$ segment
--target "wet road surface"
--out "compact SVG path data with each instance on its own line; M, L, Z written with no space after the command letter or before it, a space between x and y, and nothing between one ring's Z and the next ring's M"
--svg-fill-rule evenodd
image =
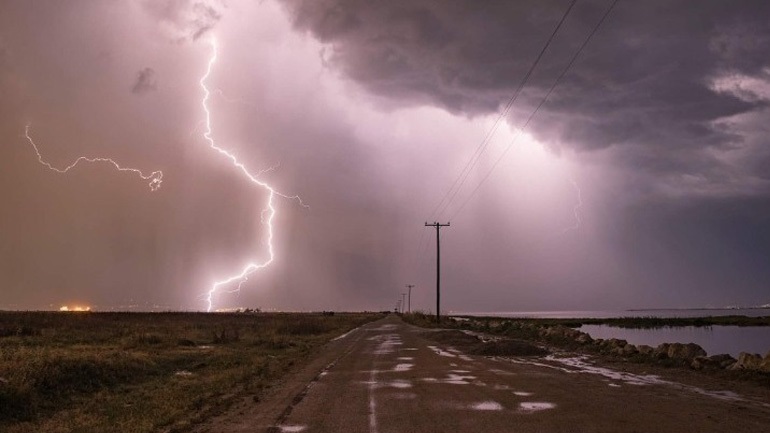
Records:
M405 324L397 316L390 316L355 330L329 343L323 354L301 374L270 401L230 414L204 427L199 431L224 433L270 431L300 432L358 432L375 433L408 432L708 432L740 431L745 432L770 432L770 402L765 394L746 396L716 389L710 390L648 375L629 374L595 366L588 359L572 357L495 358L472 356L425 338L430 331Z

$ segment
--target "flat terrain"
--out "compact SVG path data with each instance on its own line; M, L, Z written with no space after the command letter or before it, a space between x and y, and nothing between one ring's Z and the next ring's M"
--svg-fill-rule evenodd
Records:
M654 373L620 371L593 363L591 359L567 354L511 357L486 357L469 355L431 337L440 332L407 325L395 316L388 316L334 340L306 367L287 377L258 401L244 399L231 410L197 427L198 432L222 433L276 431L389 433L396 432L688 432L770 432L770 392L765 388L681 373L676 370Z
M198 422L225 410L244 396L253 400L287 373L315 358L316 352L329 340L362 324L383 317L379 314L245 313L71 313L49 312L0 312L0 433L58 433L81 432L107 433L184 432Z

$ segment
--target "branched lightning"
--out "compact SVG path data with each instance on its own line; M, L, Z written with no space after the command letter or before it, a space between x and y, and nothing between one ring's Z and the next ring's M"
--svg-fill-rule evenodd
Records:
M205 129L203 136L211 148L226 158L251 182L264 189L268 192L267 203L261 214L261 221L267 228L266 242L268 249L268 259L260 263L249 263L240 273L214 283L206 295L208 306L207 311L211 311L213 304L213 296L220 288L237 282L237 288L229 292L238 292L242 285L247 281L249 276L258 270L269 266L273 261L275 256L273 242L273 221L276 214L276 209L274 205L274 198L278 196L298 201L302 207L307 207L301 200L299 196L289 196L282 194L266 183L258 179L259 175L273 168L262 171L255 175L251 174L243 163L239 162L236 156L220 147L216 144L212 136L211 113L208 104L211 94L206 82L210 76L214 65L217 59L217 47L215 39L211 39L212 54L208 62L206 72L200 79L199 83L203 91L203 97L201 105L205 114Z
M144 180L149 182L150 191L155 191L161 187L163 175L162 171L154 171L147 175L142 171L136 168L124 167L119 164L114 160L110 158L98 157L93 158L81 156L69 165L63 168L58 168L43 159L38 147L30 135L31 124L27 124L25 128L25 137L31 145L37 156L39 163L53 171L62 174L66 173L77 166L80 162L95 163L101 162L110 164L117 170L123 172L128 172L136 174Z
M251 182L267 191L267 203L260 215L261 223L267 227L266 242L268 250L268 258L261 262L253 262L246 265L241 272L214 283L205 295L207 303L207 311L211 311L213 304L213 297L215 293L225 286L237 283L235 288L227 291L227 293L238 292L251 275L258 270L267 267L273 262L275 255L273 241L273 221L276 215L276 210L274 200L277 196L297 201L303 207L307 208L299 196L291 196L283 194L259 178L262 174L276 169L278 165L273 166L253 174L233 154L218 146L212 136L211 113L208 105L211 93L206 84L217 58L217 49L216 40L211 40L212 53L208 62L205 74L200 78L199 83L203 91L203 96L201 103L205 116L203 137L210 147L226 158ZM161 185L164 174L160 171L154 171L148 174L136 168L124 167L111 158L81 156L64 168L55 167L44 159L36 144L30 134L31 124L25 127L25 136L35 152L40 163L49 169L58 173L66 173L82 162L93 163L104 162L112 165L117 171L134 173L142 179L149 182L150 189L155 192Z

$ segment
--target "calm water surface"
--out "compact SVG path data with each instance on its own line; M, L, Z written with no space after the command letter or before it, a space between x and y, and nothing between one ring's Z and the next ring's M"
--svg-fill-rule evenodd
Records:
M600 338L604 339L613 338L623 339L634 345L644 344L654 347L662 343L694 343L699 345L710 355L726 353L736 357L742 352L757 353L764 356L770 349L770 327L749 327L727 326L697 327L685 327L650 329L630 329L614 327L603 325L583 325L580 330L587 333L593 338Z
M739 315L751 317L757 317L770 316L770 309L757 308L755 309L681 309L641 310L595 311L551 311L529 312L493 312L471 313L451 313L454 315L466 315L496 317L525 318L610 318L633 317L656 317L661 318L684 317L698 317L721 316Z
M742 352L757 353L764 356L770 349L770 327L747 327L727 326L662 328L656 329L630 329L600 325L583 325L580 330L589 334L593 338L614 338L623 339L634 345L644 344L655 347L662 343L694 343L699 345L710 355L726 353L736 357ZM467 315L518 318L591 318L654 317L661 318L727 316L735 315L753 317L770 316L770 309L755 308L757 309L672 309L650 310L596 311L567 311L471 313Z

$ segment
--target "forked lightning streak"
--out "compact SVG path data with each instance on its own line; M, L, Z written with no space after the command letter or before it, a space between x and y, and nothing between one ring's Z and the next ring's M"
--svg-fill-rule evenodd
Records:
M212 137L211 113L207 104L212 94L205 83L211 74L213 66L217 59L217 45L215 39L211 39L212 54L209 60L206 71L199 81L204 96L201 103L205 116L205 129L203 136L211 148L230 160L233 165L251 182L264 189L268 192L267 203L261 215L261 221L267 228L266 242L269 254L268 259L260 263L249 263L240 273L214 283L206 295L208 306L207 311L211 311L213 304L213 296L221 287L238 282L237 288L230 292L238 291L247 280L249 276L258 270L269 266L273 261L275 256L273 242L273 222L276 212L274 201L276 196L297 200L303 207L307 207L298 196L289 196L282 194L265 182L260 180L248 171L244 164L240 162L234 155L218 146Z
M124 167L111 158L97 157L92 158L81 156L69 165L63 168L58 168L43 159L38 147L30 135L31 124L27 124L25 128L25 136L35 152L40 164L55 172L65 174L82 162L93 163L101 162L110 164L117 170L123 172L129 172L137 175L144 180L149 182L150 191L155 191L161 187L163 175L162 171L154 171L147 175L142 171L136 168Z
M270 265L275 257L273 241L273 221L276 214L274 200L277 196L298 201L302 207L307 207L298 196L290 196L282 194L265 182L258 179L258 175L274 170L276 166L261 171L254 175L231 153L220 147L216 144L212 136L211 115L208 105L211 94L206 84L217 58L217 47L215 39L211 39L212 54L208 62L206 71L199 82L204 94L201 104L205 115L205 129L203 136L211 148L226 158L252 183L266 190L268 194L266 206L261 213L261 221L267 228L266 242L268 250L268 258L262 262L254 262L247 264L240 273L215 282L205 295L207 306L207 311L211 311L213 307L213 297L220 288L237 282L236 288L228 291L230 293L239 291L250 275L257 271ZM139 169L128 167L124 167L111 158L81 156L64 168L59 168L44 160L37 145L29 134L32 125L28 124L25 129L25 136L37 155L39 163L49 169L58 173L66 173L82 162L93 163L107 163L113 166L117 171L133 173L149 183L151 191L159 189L162 183L163 175L162 171L154 171L148 174Z

